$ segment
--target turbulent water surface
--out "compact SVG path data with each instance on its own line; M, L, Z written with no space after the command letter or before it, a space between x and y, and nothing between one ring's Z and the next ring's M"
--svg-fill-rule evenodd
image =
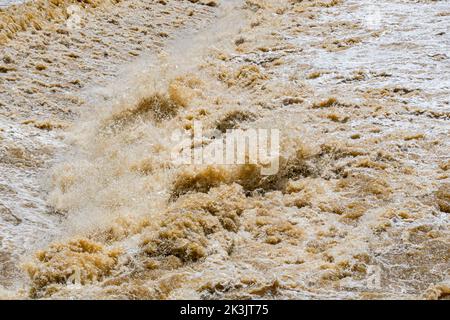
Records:
M0 2L0 7L6 7L12 4L16 4L24 2L20 0L3 0L1 1Z
M0 298L135 298L139 299L296 298L386 299L447 298L449 293L450 130L450 39L448 35L450 8L448 1L327 1L226 0L222 1L97 1L81 6L77 1L36 2L6 9L0 17ZM233 134L226 130L263 128L280 130L279 170L270 176L260 174L267 164L183 164L176 161L186 149L210 145ZM205 135L180 147L176 133L191 134L199 122Z

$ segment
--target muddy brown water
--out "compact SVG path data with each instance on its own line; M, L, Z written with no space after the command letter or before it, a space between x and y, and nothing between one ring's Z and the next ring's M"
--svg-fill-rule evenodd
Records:
M0 201L1 281L4 297L37 298L133 298L145 299L278 298L403 299L448 297L449 287L449 232L448 228L450 145L449 68L448 3L444 1L288 1L221 1L217 7L182 1L148 4L138 1L124 1L101 11L83 12L82 28L66 30L64 25L20 33L0 49L5 72L0 73ZM267 128L280 130L280 170L271 177L260 176L260 165L181 165L173 162L175 130L191 131L195 121L201 121L206 133L219 129L225 138L227 129ZM201 144L211 144L211 136L206 134Z

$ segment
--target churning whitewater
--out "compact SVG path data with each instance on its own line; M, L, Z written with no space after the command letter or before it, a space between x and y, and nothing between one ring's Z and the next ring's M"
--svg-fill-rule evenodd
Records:
M41 299L378 299L444 299L449 297L450 129L450 40L448 33L450 9L447 1L354 0L137 0L107 1L38 0L0 8L0 298ZM250 147L234 150L239 161L218 161L216 147L247 136ZM197 150L216 150L199 158Z

